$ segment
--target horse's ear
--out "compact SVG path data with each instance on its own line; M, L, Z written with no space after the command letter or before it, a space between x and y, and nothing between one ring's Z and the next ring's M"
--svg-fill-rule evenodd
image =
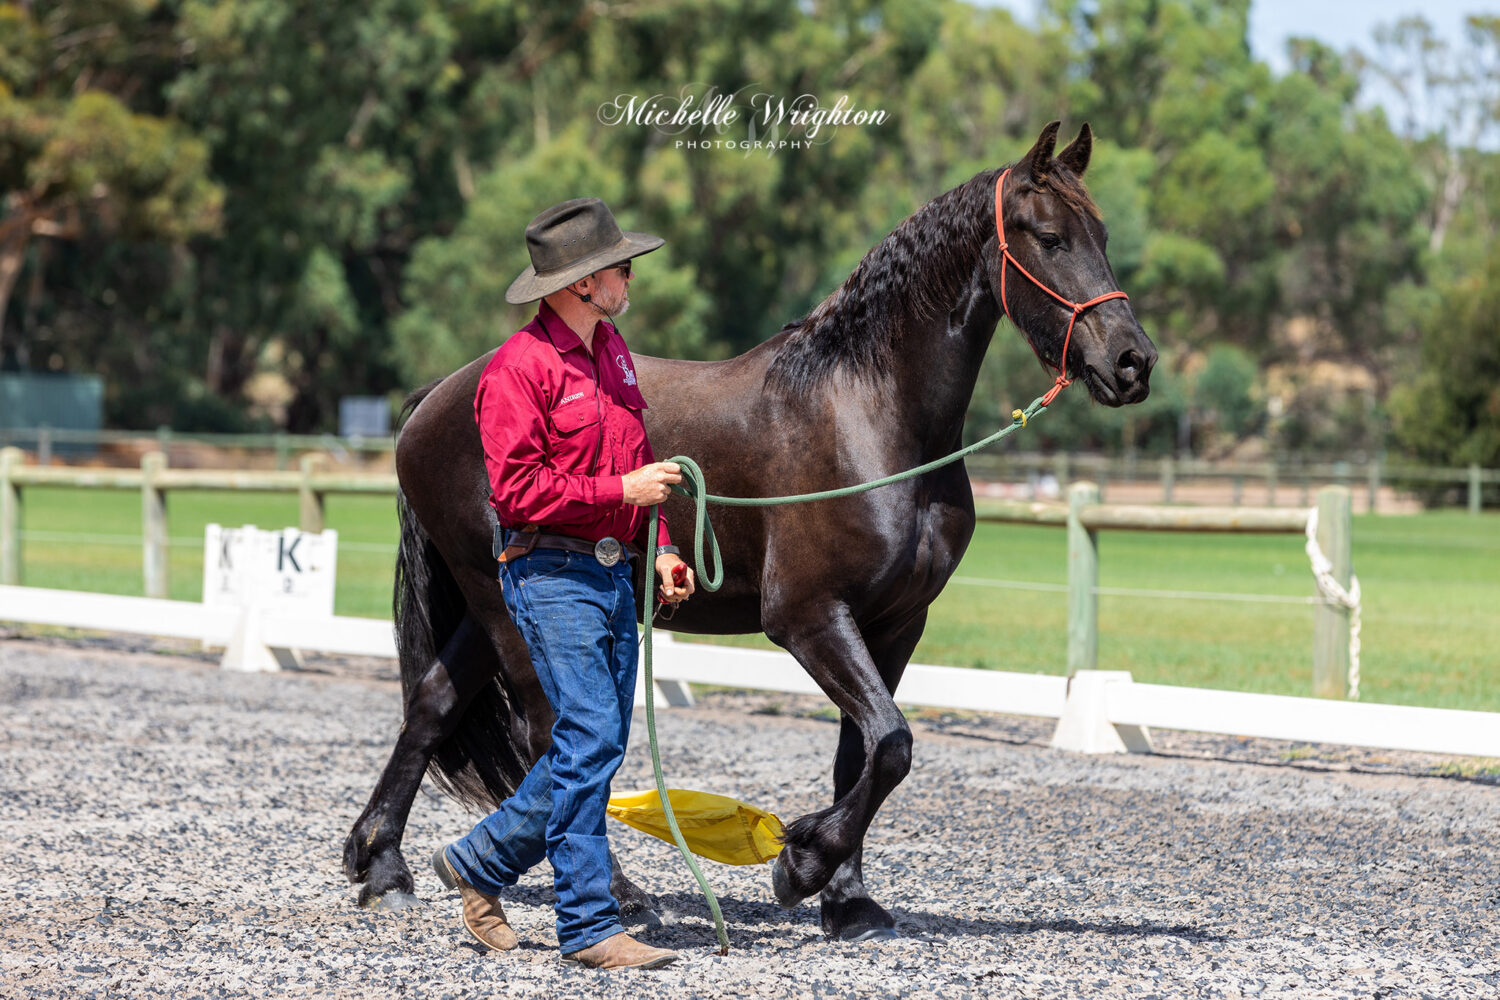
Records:
M1039 179L1045 176L1051 168L1057 135L1060 128L1060 121L1053 121L1044 127L1031 151L1026 156L1029 173L1032 178Z
M1092 139L1090 126L1085 122L1082 126L1075 140L1062 151L1057 157L1057 161L1071 170L1075 175L1082 176L1087 168L1092 153Z

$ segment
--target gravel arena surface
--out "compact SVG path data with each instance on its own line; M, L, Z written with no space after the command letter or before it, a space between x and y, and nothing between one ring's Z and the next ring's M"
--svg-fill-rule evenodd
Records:
M682 951L684 960L663 970L599 973L557 963L548 866L532 872L505 902L523 945L511 954L482 953L460 929L457 905L424 864L435 847L466 832L474 817L423 789L404 840L423 904L396 912L360 910L340 868L342 839L367 798L399 727L399 690L391 661L315 660L307 671L269 675L226 674L190 646L0 634L0 995L7 997L616 997L640 994L668 997L1500 997L1500 793L1492 763L1157 732L1158 756L1085 757L1049 750L1044 719L914 712L915 766L878 815L867 839L866 874L875 896L895 913L902 938L877 944L832 944L821 938L816 903L785 911L773 903L768 869L705 865L729 925L733 950L718 957L707 909L673 847L615 825L611 833L630 875L662 896L665 924L640 936ZM669 783L735 795L791 818L826 803L837 728L818 699L718 690L659 718ZM616 789L651 787L643 714Z

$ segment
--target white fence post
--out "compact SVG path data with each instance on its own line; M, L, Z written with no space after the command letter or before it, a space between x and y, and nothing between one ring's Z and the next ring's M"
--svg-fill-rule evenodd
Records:
M168 594L168 534L166 504L166 492L158 486L156 479L166 467L166 455L161 452L150 452L143 456L141 467L142 522L143 530L143 570L145 596L152 598L166 598Z
M0 450L0 585L18 585L21 581L21 490L14 480L14 472L20 469L24 461L24 454L19 448L7 447Z
M1067 698L1050 744L1054 748L1089 754L1108 753L1154 753L1148 729L1144 726L1112 723L1109 716L1107 688L1111 685L1133 683L1129 671L1109 671L1085 670L1070 678Z

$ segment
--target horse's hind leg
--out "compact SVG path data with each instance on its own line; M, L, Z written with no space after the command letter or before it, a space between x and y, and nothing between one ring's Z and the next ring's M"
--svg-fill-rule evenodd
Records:
M801 608L796 621L779 628L773 636L793 654L846 716L845 733L857 734L857 741L844 750L844 739L836 763L836 800L831 807L799 818L786 827L783 849L772 868L773 888L779 902L789 907L828 886L838 870L857 855L870 821L888 793L907 775L911 760L911 734L846 607ZM871 902L874 911L851 915L857 924L869 920L889 927L889 916ZM847 877L852 884L834 892L860 894L857 859ZM838 937L844 933L842 918L834 926Z
M453 731L475 694L502 669L491 637L466 614L440 654L417 685L407 703L403 725L390 758L363 813L354 824L344 846L344 872L351 882L362 882L359 905L398 908L411 903L415 884L400 849L410 809L435 751ZM622 922L630 926L659 926L658 900L626 877L612 851L611 890L619 905ZM525 691L513 692L513 698L539 703L532 711L539 717L546 703L530 671L507 678L512 682L530 681ZM550 743L546 728L530 728L525 750L527 762L534 762ZM518 729L513 719L510 731Z
M358 898L361 906L403 906L410 902L415 885L400 848L410 809L436 748L449 736L477 691L494 678L501 664L487 633L467 614L412 692L397 742L367 805L349 833L344 848L344 871L351 882L363 882Z

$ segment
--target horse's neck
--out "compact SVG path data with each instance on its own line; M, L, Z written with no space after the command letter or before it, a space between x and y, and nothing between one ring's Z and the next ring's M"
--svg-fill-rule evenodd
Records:
M1000 316L982 266L977 264L947 315L905 329L897 345L898 357L891 373L893 398L900 415L900 424L908 429L924 461L945 455L957 446L982 362Z

